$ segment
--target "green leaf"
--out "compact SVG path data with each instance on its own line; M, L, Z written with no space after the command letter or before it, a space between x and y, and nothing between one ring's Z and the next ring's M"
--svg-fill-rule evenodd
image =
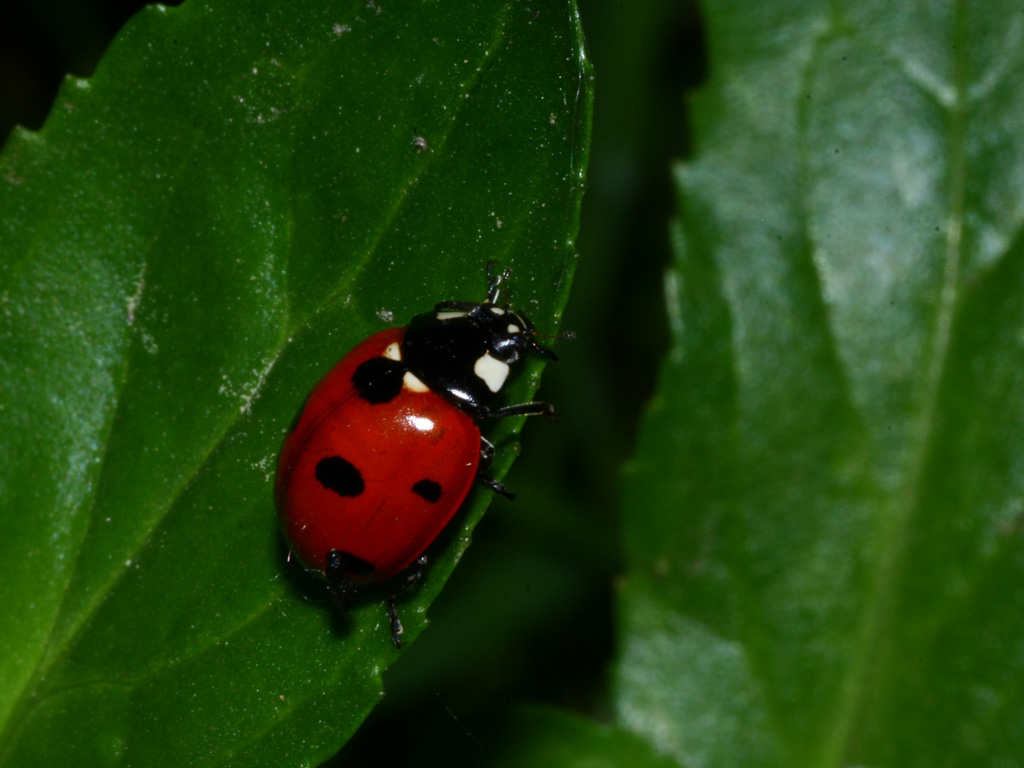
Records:
M1024 539L1022 533L1024 458L1024 270L1024 156L1020 136L1023 12L1018 4L772 3L756 8L736 1L706 4L711 80L694 101L695 158L677 169L679 216L666 290L673 343L625 490L628 573L619 600L623 628L615 685L619 720L683 763L694 766L914 766L1019 765L1024 751Z
M317 763L337 750L382 695L381 673L398 655L388 637L381 593L370 592L346 621L332 608L321 587L285 564L270 489L276 456L285 429L311 386L356 341L445 299L480 299L488 259L513 267L515 300L543 331L555 332L571 278L590 123L589 74L573 2L495 3L336 4L190 0L179 8L150 7L130 21L91 79L67 81L41 133L16 132L0 160L0 562L0 765L280 765ZM463 551L489 497L476 491L452 530L437 545L427 583L400 603L409 640L423 629L426 609ZM521 418L487 431L498 444L497 475L509 467ZM534 361L509 392L510 401L530 398L540 366Z

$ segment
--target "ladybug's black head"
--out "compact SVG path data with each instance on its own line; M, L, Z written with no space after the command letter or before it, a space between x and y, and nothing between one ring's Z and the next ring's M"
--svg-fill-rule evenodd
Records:
M514 311L507 305L498 307L488 301L475 306L468 314L469 319L480 331L484 335L487 348L492 356L508 364L516 362L521 353L529 349L549 359L557 361L557 357L554 352L539 345L535 339L536 331L530 320L522 314Z
M448 301L437 304L433 312L415 316L407 327L402 350L402 358L409 371L430 388L474 417L486 414L488 407L505 384L511 365L517 362L525 351L530 350L552 360L558 360L554 352L537 344L535 327L526 316L512 309L508 303L497 304L501 285L508 276L508 269L496 277L491 275L489 267L489 289L487 299L481 303Z
M470 314L483 330L485 328L490 338L489 345L493 355L501 355L503 361L510 363L518 359L519 352L528 348L554 361L559 360L554 352L537 344L535 339L536 331L532 323L525 315L513 311L508 300L503 303L499 303L502 285L507 282L511 274L511 270L507 268L496 274L494 270L497 262L492 261L487 264L488 292L486 300L476 305Z

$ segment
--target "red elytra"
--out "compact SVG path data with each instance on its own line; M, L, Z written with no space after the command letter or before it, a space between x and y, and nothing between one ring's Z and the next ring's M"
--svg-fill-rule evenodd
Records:
M493 261L487 267L488 292L483 302L441 301L429 312L413 316L406 327L377 333L350 351L313 390L285 441L278 463L275 493L282 528L291 550L306 567L320 573L337 605L348 610L359 585L386 579L416 563L387 601L391 638L399 648L403 630L395 604L398 594L422 577L428 547L461 506L475 480L510 499L515 496L486 472L496 450L481 434L478 423L512 416L555 415L552 405L536 401L502 405L498 402L511 371L527 352L557 361L555 353L537 343L533 322L499 297L510 270L495 271Z
M481 446L480 431L472 417L452 406L432 390L412 391L406 388L388 402L372 403L361 397L351 381L356 370L363 362L383 356L390 345L402 345L405 328L382 330L359 344L331 369L310 394L291 433L286 438L278 464L275 491L280 522L292 550L302 564L323 574L327 569L329 551L343 549L350 563L361 561L366 565L347 568L353 585L384 580L402 571L421 555L459 509L477 476Z

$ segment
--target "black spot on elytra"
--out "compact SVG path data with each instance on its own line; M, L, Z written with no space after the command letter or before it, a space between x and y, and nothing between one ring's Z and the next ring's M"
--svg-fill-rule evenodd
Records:
M328 574L335 573L342 573L360 577L370 575L376 569L372 564L357 556L339 549L329 550L327 557L328 565Z
M417 494L430 503L435 503L440 499L442 492L441 486L435 481L428 479L423 479L412 485L412 491Z
M388 402L395 398L401 391L406 368L401 362L382 357L374 357L364 362L357 367L352 377L352 384L363 399L372 404L380 404Z
M330 456L322 459L316 464L315 477L326 489L330 490L343 497L356 497L363 493L365 484L359 470L351 463L339 456Z

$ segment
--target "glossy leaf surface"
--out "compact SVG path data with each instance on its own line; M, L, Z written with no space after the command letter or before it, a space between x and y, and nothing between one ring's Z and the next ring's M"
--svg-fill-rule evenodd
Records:
M381 696L381 671L395 658L379 593L358 604L347 622L334 612L319 586L285 563L270 492L275 459L285 429L311 386L355 341L447 299L481 299L488 259L513 267L515 299L540 328L554 332L568 290L589 131L589 76L572 3L423 3L382 8L362 1L339 4L189 1L179 8L151 7L131 20L90 80L67 81L42 132L14 134L0 159L0 500L4 578L0 584L0 765L281 765L317 762L335 751ZM423 612L454 565L489 497L478 492L436 551L430 580L402 603L408 639L422 631ZM499 445L498 475L509 465L518 419L488 432ZM526 400L537 385L535 362L508 395Z

